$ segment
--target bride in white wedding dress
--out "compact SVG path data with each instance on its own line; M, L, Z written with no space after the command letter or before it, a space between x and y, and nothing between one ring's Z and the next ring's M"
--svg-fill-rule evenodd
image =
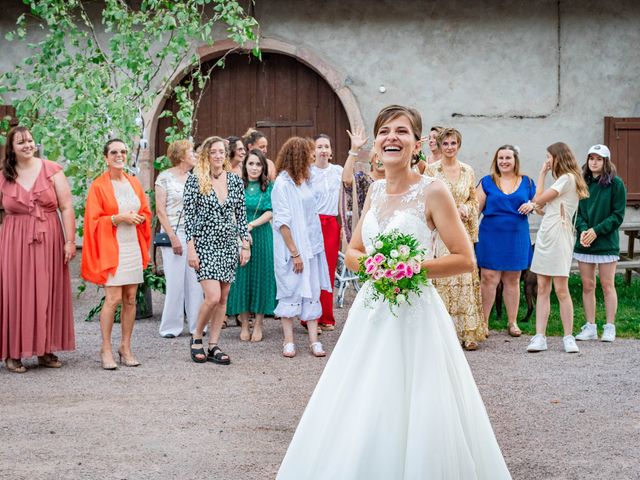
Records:
M461 480L481 479L498 480L511 478L494 435L482 400L458 340L451 320L434 287L426 286L419 297L410 297L411 304L400 305L394 317L384 301L366 301L371 285L365 284L353 303L344 329L300 421L277 476L281 480L398 480L402 479ZM437 259L429 258L422 263L431 278L458 274L473 269L473 251L449 192L441 182L411 171L412 158L417 155L422 127L419 113L413 109L390 105L380 112L374 126L375 148L384 165L387 180L376 181L370 188L361 220L354 232L347 254L347 266L356 271L359 258L377 234L394 229L414 235L431 253L436 229L452 255Z

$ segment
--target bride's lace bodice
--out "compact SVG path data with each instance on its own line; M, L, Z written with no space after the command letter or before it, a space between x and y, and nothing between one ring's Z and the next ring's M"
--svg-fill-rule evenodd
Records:
M403 233L413 235L427 251L429 258L433 258L433 248L436 232L428 227L425 217L425 191L429 184L436 179L423 175L418 182L412 185L406 193L400 194L387 194L386 189L386 180L380 180L373 183L370 188L370 207L363 220L362 229L362 240L365 247L371 246L373 240L379 233L396 229Z

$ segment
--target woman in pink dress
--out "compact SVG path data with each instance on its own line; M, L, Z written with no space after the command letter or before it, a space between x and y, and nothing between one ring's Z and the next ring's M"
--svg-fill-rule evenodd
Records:
M75 255L75 219L69 185L61 167L55 163L36 157L36 147L30 131L24 127L15 127L9 132L0 180L0 201L6 215L0 229L0 357L10 372L25 373L27 368L21 362L22 358L38 356L38 365L51 368L59 368L63 365L53 352L75 350L75 343L70 280L68 263ZM60 210L62 222L57 214Z

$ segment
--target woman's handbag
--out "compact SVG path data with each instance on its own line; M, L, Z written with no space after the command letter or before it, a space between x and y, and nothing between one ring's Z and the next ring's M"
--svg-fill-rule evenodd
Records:
M155 247L171 247L171 242L169 237L166 232L157 232L154 237L153 243ZM182 211L181 211L174 231L177 232L178 226L179 226L182 214Z

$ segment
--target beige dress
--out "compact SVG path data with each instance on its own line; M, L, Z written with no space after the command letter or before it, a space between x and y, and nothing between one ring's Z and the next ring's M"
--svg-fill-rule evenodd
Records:
M119 286L143 283L142 255L138 241L136 225L121 223L117 226L116 233L116 237L119 249L119 258L117 270L114 275L109 275L105 286ZM140 201L131 185L128 181L112 181L114 192L119 209L119 214L125 214L133 212L138 212L140 208Z
M441 297L454 323L458 337L461 342L479 342L485 340L488 334L488 328L483 319L480 291L480 282L477 267L473 272L444 278L433 279L433 283ZM472 242L478 242L478 203L475 191L475 176L472 168L467 164L460 162L461 170L458 180L452 184L446 177L440 161L428 166L425 174L442 180L452 193L457 206L466 205L468 212L468 218L462 221ZM435 257L442 257L450 253L438 235L434 248Z
M530 270L535 273L548 276L569 277L575 240L575 228L572 220L579 204L579 197L577 191L575 177L571 174L564 174L559 177L550 188L558 192L558 196L546 205L543 219L537 234L533 258Z

